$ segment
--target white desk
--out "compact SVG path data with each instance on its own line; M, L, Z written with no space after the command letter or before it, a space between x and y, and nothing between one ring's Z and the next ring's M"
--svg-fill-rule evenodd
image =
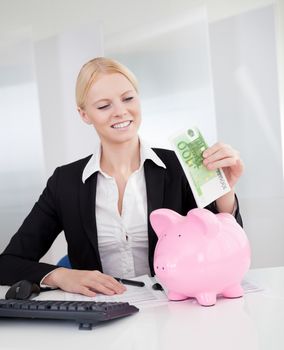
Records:
M247 294L243 298L230 300L226 299L218 300L216 305L212 307L203 307L192 301L173 302L159 306L141 310L137 314L95 327L92 331L79 331L76 322L55 321L19 320L0 319L0 350L16 349L43 350L60 349L69 350L88 349L157 350L199 349L234 350L284 350L284 267L250 270L246 278L265 289L265 291ZM0 298L4 295L6 288L0 287Z

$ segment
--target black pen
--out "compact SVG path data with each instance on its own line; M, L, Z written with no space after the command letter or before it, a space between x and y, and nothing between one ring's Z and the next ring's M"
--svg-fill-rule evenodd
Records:
M114 277L117 281L124 284L129 285L140 287L144 287L145 285L145 283L140 281L137 281L126 279L115 277Z

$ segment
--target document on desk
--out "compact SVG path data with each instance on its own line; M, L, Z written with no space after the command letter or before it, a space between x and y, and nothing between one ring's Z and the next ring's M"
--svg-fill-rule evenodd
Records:
M134 280L141 281L145 283L145 287L141 287L126 285L127 290L122 294L116 294L112 296L102 295L104 294L98 294L94 297L89 297L78 294L68 293L64 293L64 298L66 301L75 300L89 301L104 302L128 302L137 306L142 307L146 307L160 305L164 302L168 302L168 299L165 293L161 291L157 291L152 289L152 285L156 282L153 282L149 276L145 275L132 279Z
M149 307L158 306L169 302L169 301L166 295L167 291L166 287L163 286L165 291L153 290L152 286L156 281L152 279L146 275L138 277L132 279L146 283L144 287L131 286L127 285L126 287L127 289L124 293L120 295L116 294L112 296L102 295L104 294L98 294L94 297L89 297L79 294L65 292L61 290L54 290L46 292L41 293L33 299L38 300L55 300L78 301L78 300L85 301L108 302L128 302L137 306L140 308L145 308ZM264 289L252 283L248 280L243 280L242 284L245 294L250 293L263 291Z
M246 294L248 293L252 293L256 292L265 291L263 290L265 289L260 286L256 285L248 280L243 280L241 283L242 288L244 289L244 293Z

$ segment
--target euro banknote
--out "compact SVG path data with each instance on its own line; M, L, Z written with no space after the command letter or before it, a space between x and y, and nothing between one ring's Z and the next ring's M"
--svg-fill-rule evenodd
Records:
M193 127L171 137L170 140L174 148L174 150L187 178L194 196L196 203L199 208L203 208L231 190L230 187L222 169L212 170L208 170L203 164L203 153L208 147L201 133L197 127Z

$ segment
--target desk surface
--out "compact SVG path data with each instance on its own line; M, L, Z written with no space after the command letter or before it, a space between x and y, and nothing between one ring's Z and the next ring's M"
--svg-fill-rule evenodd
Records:
M142 309L135 315L95 327L92 331L79 331L75 322L54 321L18 320L0 319L0 350L20 349L39 350L63 348L67 350L90 349L157 350L200 349L253 350L257 349L272 350L284 349L284 267L250 270L246 277L250 281L264 288L264 291L246 294L244 298L236 299L219 299L214 307L201 307L195 301L172 302L158 306ZM4 296L5 287L0 287L0 297Z

